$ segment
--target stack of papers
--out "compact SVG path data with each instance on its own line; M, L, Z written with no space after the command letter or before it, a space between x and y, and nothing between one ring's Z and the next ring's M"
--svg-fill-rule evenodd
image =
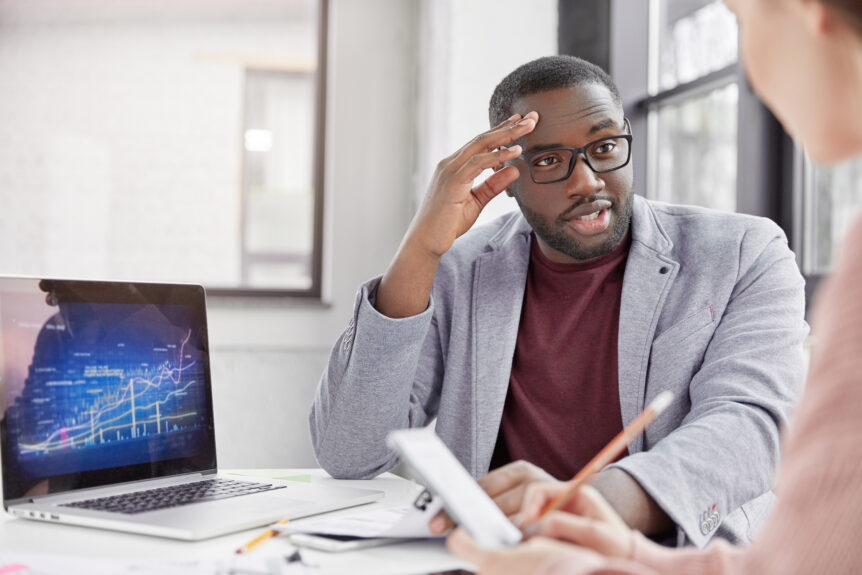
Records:
M428 524L431 519L443 506L439 498L434 498L423 510L411 505L409 506L370 511L342 516L304 519L286 524L271 525L271 529L284 533L299 533L346 536L369 538L401 538L408 539L437 537L428 530Z

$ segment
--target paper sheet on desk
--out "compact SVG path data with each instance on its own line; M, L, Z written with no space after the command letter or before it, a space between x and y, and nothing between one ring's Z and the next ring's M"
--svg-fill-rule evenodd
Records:
M435 497L422 511L413 505L404 507L375 510L349 515L298 520L287 524L279 524L271 526L272 529L284 533L306 533L373 538L426 538L437 537L428 530L428 524L431 519L442 507L442 501Z
M240 573L244 575L306 575L319 572L317 568L307 565L301 561L288 560L288 556L238 556L221 559L181 560L122 560L80 557L64 555L49 555L6 553L0 555L0 575L232 575Z

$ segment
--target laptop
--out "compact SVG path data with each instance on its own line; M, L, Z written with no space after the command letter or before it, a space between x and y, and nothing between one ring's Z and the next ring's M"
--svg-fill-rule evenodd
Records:
M0 448L4 508L14 516L53 523L79 525L187 540L200 539L378 500L384 492L336 485L271 480L218 474L204 289L193 285L0 277Z

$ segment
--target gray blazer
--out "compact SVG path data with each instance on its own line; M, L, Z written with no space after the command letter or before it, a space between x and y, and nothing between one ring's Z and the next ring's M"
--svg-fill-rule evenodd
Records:
M623 421L627 425L656 395L667 388L675 392L672 406L629 446L630 455L613 465L630 473L678 525L676 543L704 546L713 535L744 543L754 535L771 507L774 475L779 459L779 427L785 424L801 390L804 374L802 343L808 331L804 318L804 283L782 230L768 219L648 201L636 195L632 220L632 240L623 283L618 341L619 391ZM393 468L399 461L383 441L389 430L429 425L436 417L436 432L475 477L487 473L498 432L510 375L529 261L531 228L517 211L465 233L442 258L427 311L413 317L393 320L378 313L372 305L379 278L362 285L357 295L352 319L334 347L310 412L311 436L319 464L336 478L369 478Z

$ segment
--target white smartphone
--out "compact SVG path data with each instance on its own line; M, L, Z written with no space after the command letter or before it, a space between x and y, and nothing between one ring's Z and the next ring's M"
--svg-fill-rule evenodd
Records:
M288 540L294 545L312 549L330 552L340 552L397 543L405 541L404 539L392 538L368 538L351 536L299 533L292 533L288 536Z
M387 444L393 449L424 484L433 497L442 499L443 505L454 521L466 530L481 547L490 548L510 547L522 540L522 534L509 520L446 446L433 430L424 428L391 431L387 438Z

